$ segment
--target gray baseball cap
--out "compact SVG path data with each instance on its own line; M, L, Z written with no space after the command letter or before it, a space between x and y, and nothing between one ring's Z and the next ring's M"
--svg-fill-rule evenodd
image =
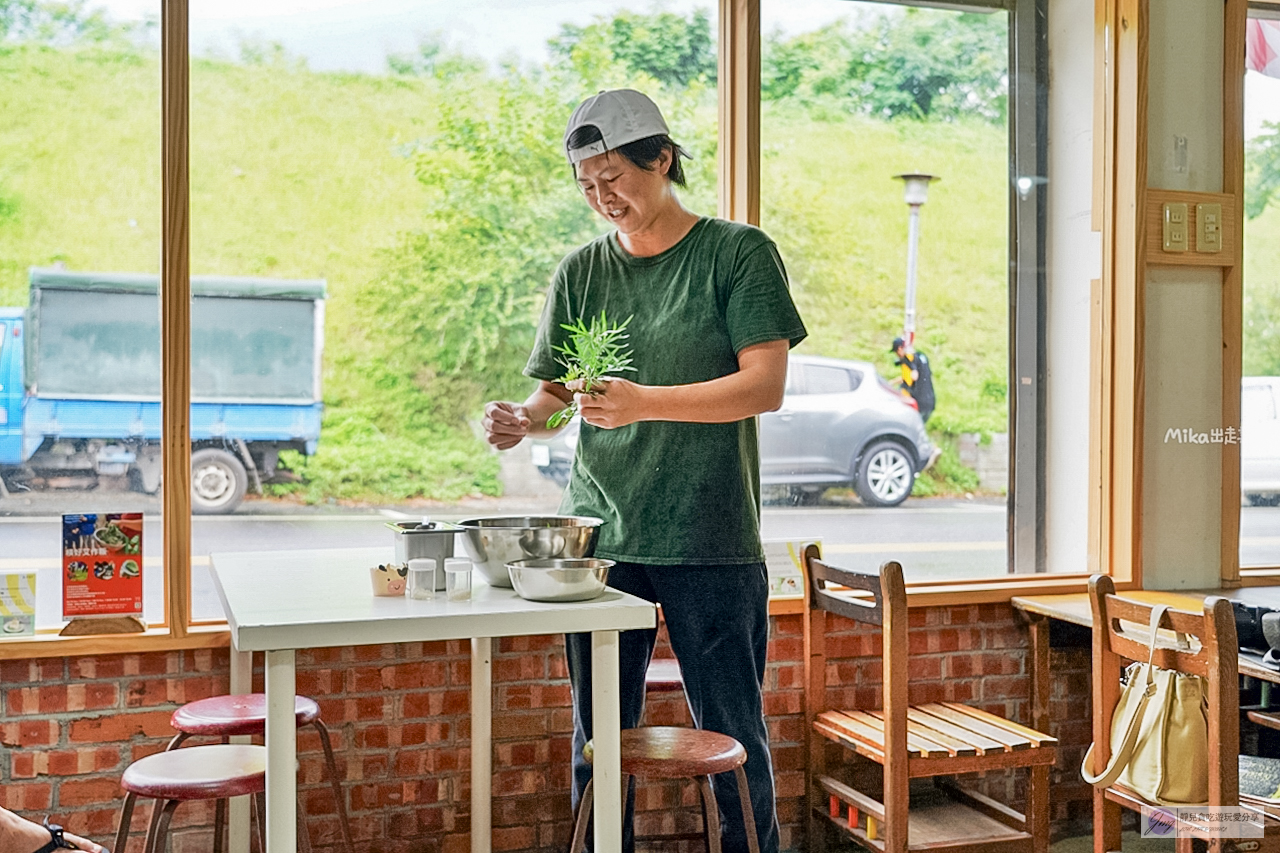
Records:
M669 129L656 104L643 93L629 89L604 90L582 102L572 114L565 133L564 142L567 157L572 164L648 137L669 134ZM583 126L595 126L600 132L603 139L571 150L567 146L573 133Z

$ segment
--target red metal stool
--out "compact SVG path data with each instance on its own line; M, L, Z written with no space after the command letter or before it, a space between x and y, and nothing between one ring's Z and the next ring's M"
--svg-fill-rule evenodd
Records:
M632 776L662 779L696 779L702 801L704 818L704 834L675 834L636 836L634 840L680 840L703 837L709 853L720 853L720 826L718 809L710 781L711 776L731 771L735 774L750 853L760 853L744 766L747 758L745 749L736 739L724 734L691 728L652 726L621 731L621 765L625 792ZM593 782L587 783L576 819L570 853L582 853L586 844L586 835L593 799ZM583 752L589 763L593 756L592 744L588 743Z
M143 849L144 853L164 853L171 819L178 804L183 801L216 799L220 808L228 798L253 794L260 847L265 851L265 782L266 750L263 746L244 744L222 744L196 747L151 755L134 762L124 771L121 784L126 794L114 849L124 852L130 829L133 810L138 796L156 800ZM213 850L217 853L222 851L222 833L216 829Z
M175 749L188 738L195 736L218 737L225 742L228 737L261 735L265 732L266 694L249 694L216 696L186 704L172 713L171 724L180 732L170 743L166 751ZM327 728L321 719L319 705L309 697L295 696L296 727L313 726L318 733L326 759L327 773L334 795L345 848L350 853L354 850L343 790L338 777L335 758ZM299 839L305 850L310 851L310 838L304 827ZM219 802L215 821L220 835L224 804ZM299 805L300 819L304 816Z

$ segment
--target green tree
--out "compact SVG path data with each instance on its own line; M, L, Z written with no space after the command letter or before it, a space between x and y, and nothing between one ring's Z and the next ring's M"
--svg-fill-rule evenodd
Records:
M704 9L696 9L687 17L667 12L644 14L622 11L610 19L600 16L588 26L562 25L560 34L549 41L554 62L567 61L589 86L599 75L603 65L613 63L625 70L629 76L645 75L668 87L685 88L697 81L714 83L717 71L715 43L711 31L709 13Z
M588 207L581 201L560 148L563 121L574 101L543 76L527 76L511 71L497 81L481 74L465 81L458 79L440 94L436 136L423 142L415 158L415 175L432 193L421 230L404 236L397 250L389 256L385 275L361 293L361 304L373 328L396 324L395 344L383 356L387 368L397 375L424 378L454 377L476 388L511 391L532 342L533 328L543 294L558 261L569 250L600 231ZM465 411L455 410L450 417L455 423Z
M484 63L479 59L449 48L442 33L435 33L420 40L416 51L408 54L388 54L387 59L388 69L395 75L429 77L444 81L475 75L484 71Z
M834 101L847 111L888 119L900 117L951 119L965 114L979 115L993 122L1003 121L1007 108L1007 15L957 12L912 8L865 16L854 25L841 21L788 38L777 32L766 38L762 61L762 94L767 99L795 98L806 103Z
M1264 132L1250 140L1246 147L1246 178L1245 213L1250 219L1257 218L1267 207L1280 184L1280 125L1267 121L1263 126Z
M885 13L877 17L870 26L858 32L854 42L850 74L856 96L864 112L887 118L902 116L947 118L973 112L994 121L1003 121L1007 108L1007 16L997 13L955 13L909 8L898 14Z
M136 31L136 26L116 24L109 21L103 9L86 9L87 0L68 0L64 2L49 2L45 0L0 0L0 41L31 42L50 45L67 45L79 42L100 42Z

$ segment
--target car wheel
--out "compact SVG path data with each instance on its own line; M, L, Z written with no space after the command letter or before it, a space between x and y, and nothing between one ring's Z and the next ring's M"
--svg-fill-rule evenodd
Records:
M218 448L204 448L193 453L191 459L192 485L192 512L196 514L214 514L231 512L241 503L247 491L248 477L244 465L232 454Z
M869 506L890 507L900 505L911 493L915 478L914 465L903 447L895 442L886 440L875 443L864 451L858 467L855 488L861 500Z

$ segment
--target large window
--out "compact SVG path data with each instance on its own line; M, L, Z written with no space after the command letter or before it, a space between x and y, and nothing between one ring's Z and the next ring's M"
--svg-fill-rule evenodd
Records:
M1280 244L1280 204L1272 197L1280 171L1280 78L1280 67L1268 62L1267 44L1280 40L1280 21L1273 14L1256 13L1248 22L1245 88L1245 178L1243 378L1241 394L1240 443L1242 500L1239 555L1241 567L1280 566L1280 421L1277 417L1280 389Z
M1087 506L1083 444L1046 442L1049 432L1088 434L1088 278L1097 275L1097 243L1088 233L1089 188L1090 8L1075 25L1070 3L1024 2L927 3L827 2L822 17L793 17L790 4L763 2L761 223L780 243L812 335L801 351L839 359L880 380L862 384L856 416L866 425L826 457L820 476L807 458L773 478L788 481L791 499L840 506L856 500L863 508L888 503L875 493L876 453L918 464L912 498L897 509L856 510L827 525L826 553L868 563L898 557L911 581L1084 569L1083 527ZM910 338L931 367L936 406L927 422L927 444L899 424L928 408L910 386L923 373L914 360L890 351L894 338ZM790 402L777 417L793 432L797 422ZM1064 521L1053 529L1044 520L1050 502ZM1049 90L1049 78L1065 81L1060 94ZM1055 59L1063 75L1048 73Z
M160 397L158 362L159 329L155 295L132 293L119 281L65 287L64 274L76 271L129 272L156 277L160 253L160 75L153 30L137 19L130 24L86 13L81 19L57 15L52 4L37 3L27 14L0 15L0 224L0 475L0 573L36 574L36 626L43 631L61 627L63 608L61 514L148 510L141 552L146 620L164 623L164 575L159 556L162 531L155 503L132 490L129 470L138 456L139 434L153 428ZM139 13L157 17L159 0L135 4ZM106 572L86 558L85 572Z

